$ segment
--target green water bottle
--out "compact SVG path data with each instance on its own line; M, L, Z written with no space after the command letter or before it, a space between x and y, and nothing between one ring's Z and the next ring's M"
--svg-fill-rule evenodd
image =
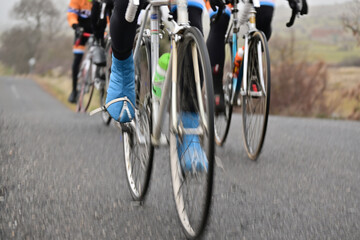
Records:
M152 91L153 91L153 94L157 100L160 100L161 98L163 84L165 79L166 71L167 71L170 58L170 54L169 53L165 53L159 58L157 67L155 72L155 76L154 83Z

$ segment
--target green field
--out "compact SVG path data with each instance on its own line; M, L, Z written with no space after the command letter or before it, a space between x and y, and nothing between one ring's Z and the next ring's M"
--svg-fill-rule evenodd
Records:
M275 12L272 25L273 31L272 38L269 45L275 45L271 42L278 42L280 38L283 44L290 44L291 38L295 39L295 55L302 60L312 61L310 62L323 61L330 64L339 64L346 62L348 66L350 62L354 62L354 59L360 59L360 47L350 32L345 30L342 24L342 17L349 14L351 10L347 3L312 7L307 15L297 18L293 27L287 28L284 24L289 20L290 12L288 7L278 7Z
M322 43L314 41L300 41L296 44L299 46L298 52L300 49L304 49L309 61L313 62L314 61L324 61L329 64L339 64L352 59L360 59L360 47L355 46L349 49L344 49L338 45Z

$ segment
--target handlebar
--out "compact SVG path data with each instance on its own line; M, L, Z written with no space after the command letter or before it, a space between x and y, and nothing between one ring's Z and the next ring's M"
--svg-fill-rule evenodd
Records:
M126 10L125 17L126 21L128 21L130 23L134 21L138 7L140 4L139 0L129 0L129 2Z
M297 16L300 14L300 15L307 14L308 10L306 0L297 0L293 1L289 1L289 4L292 10L292 14L290 18L289 22L286 23L286 26L289 27L293 26L294 23ZM211 19L211 23L214 23L218 21L223 12L224 8L219 8L217 12ZM241 0L245 3L249 3L255 6L258 1L252 0L246 0L248 1ZM231 2L231 0L221 0L225 3L223 4L227 4ZM245 21L241 21L242 24ZM238 2L238 0L235 1Z
M106 2L102 2L101 7L100 18L102 21L105 17L105 14L106 4L107 6Z
M288 23L286 23L287 28L288 27L291 27L294 23L297 16L307 14L308 12L308 8L306 0L294 0L292 1L288 0L289 2L289 4L292 10L292 14Z
M89 37L93 34L90 33L82 32L79 36L75 42L75 45L76 47L79 46L81 41L82 37Z
M294 24L296 16L298 15L298 13L294 8L292 11L292 14L288 23L285 24L287 25L285 26L290 27Z

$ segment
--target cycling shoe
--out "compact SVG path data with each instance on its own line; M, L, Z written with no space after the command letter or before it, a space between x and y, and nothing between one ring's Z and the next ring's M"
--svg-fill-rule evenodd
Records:
M107 110L110 115L113 119L122 123L129 122L134 118L135 105L135 80L134 65L133 56L131 53L131 56L124 60L119 60L113 56L112 61L110 80L109 86L107 92L106 104L108 104Z
M206 155L200 143L199 135L185 134L181 140L177 139L177 143L178 155L181 167L184 173L197 171L200 172L207 171L208 167L208 163ZM194 113L187 112L182 114L181 118L184 128L197 128L199 125L199 118L198 114Z

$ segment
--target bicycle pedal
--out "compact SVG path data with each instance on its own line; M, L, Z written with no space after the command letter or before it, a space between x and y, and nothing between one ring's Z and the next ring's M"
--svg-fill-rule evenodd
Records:
M250 91L249 94L252 98L259 98L263 96L263 95L262 91Z
M121 123L120 124L121 129L124 133L125 132L129 133L134 132L135 128L136 128L134 118L131 122Z

